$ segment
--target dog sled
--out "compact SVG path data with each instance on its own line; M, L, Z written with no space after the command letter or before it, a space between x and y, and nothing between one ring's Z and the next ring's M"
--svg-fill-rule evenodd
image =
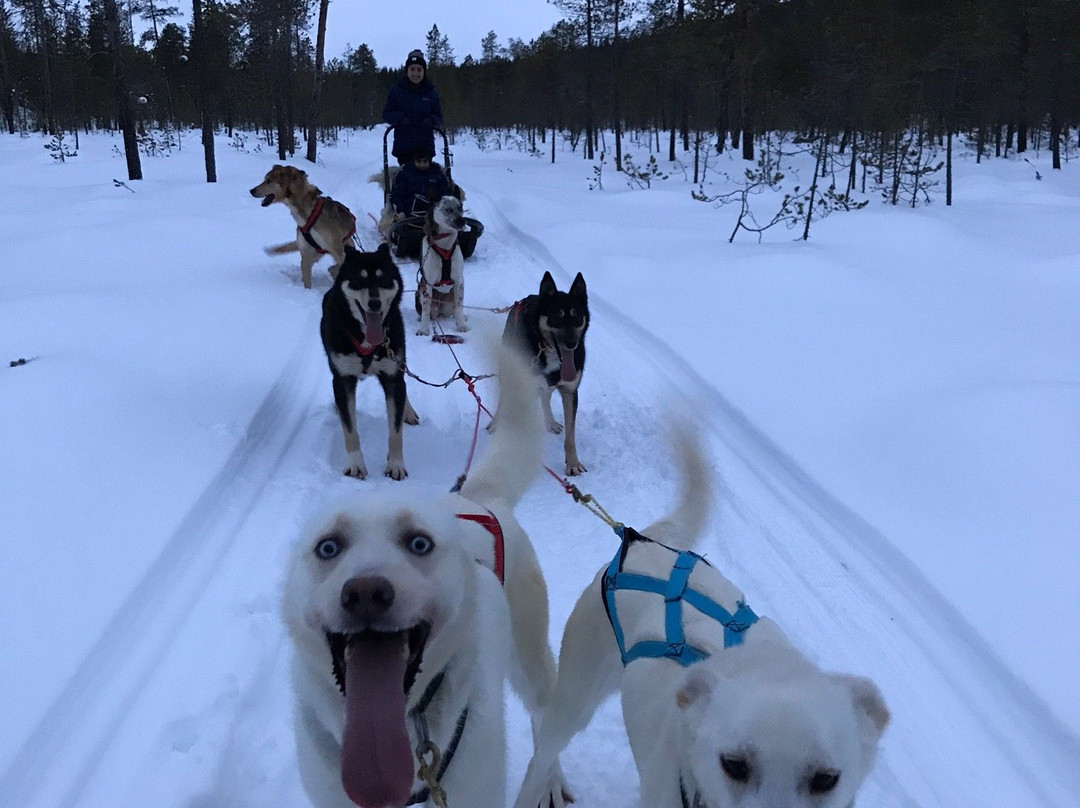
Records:
M424 215L416 214L400 219L392 219L385 231L380 226L380 233L397 257L415 259L420 257L423 235ZM476 218L465 217L466 228L460 232L458 239L463 257L467 260L475 250L477 241L484 231L484 225ZM392 180L389 158L388 139L394 127L388 125L383 136L383 174L384 210L389 210L391 206L390 199ZM451 172L451 158L448 141L445 131L437 128L436 132L441 136L443 145L443 169L452 189L460 199L464 194L454 181Z

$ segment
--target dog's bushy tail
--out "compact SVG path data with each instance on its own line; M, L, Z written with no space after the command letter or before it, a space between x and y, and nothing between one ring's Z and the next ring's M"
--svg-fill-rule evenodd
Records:
M400 166L394 165L390 165L388 170L390 186L385 185L387 178L382 170L369 175L368 182L377 185L385 192L392 186L395 179L400 170Z
M298 252L300 248L296 241L292 241L287 243L266 247L265 252L269 255L288 254L286 253Z
M641 533L657 541L684 549L690 549L697 543L704 531L715 503L716 488L712 481L713 471L698 441L692 435L688 424L682 424L674 431L673 448L681 479L679 500L669 514L648 527Z
M497 351L499 394L497 426L481 457L469 474L461 490L462 496L484 505L498 500L513 507L533 482L540 467L542 454L543 426L536 380L520 353L501 344Z

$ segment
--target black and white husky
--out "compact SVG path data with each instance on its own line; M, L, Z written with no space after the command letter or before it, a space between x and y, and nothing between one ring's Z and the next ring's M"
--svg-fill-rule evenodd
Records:
M403 289L402 278L390 255L389 248L385 243L372 253L358 251L348 246L334 283L323 299L320 333L332 375L334 397L343 432L346 452L345 474L363 479L367 476L356 423L355 399L358 379L367 376L376 375L385 393L389 432L387 459L384 474L398 481L407 476L402 449L402 423L416 424L419 420L407 397L405 381L405 330L399 306Z
M448 195L433 201L425 218L420 256L419 287L416 294L416 306L420 321L416 333L422 336L429 335L431 328L431 320L445 314L453 314L456 331L465 332L469 327L463 309L464 287L464 259L458 236L466 226L461 200L454 196Z
M576 419L578 404L578 392L585 364L585 335L589 325L588 297L584 277L578 272L568 292L559 292L550 273L546 271L540 283L539 293L517 301L508 315L502 339L523 351L532 361L534 369L543 379L540 396L548 430L556 434L564 433L565 472L572 477L587 470L578 458L576 444ZM565 428L554 419L550 401L552 392L557 389L562 399Z

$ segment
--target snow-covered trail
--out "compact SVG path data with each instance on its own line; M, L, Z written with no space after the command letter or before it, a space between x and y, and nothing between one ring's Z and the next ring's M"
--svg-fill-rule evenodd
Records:
M743 588L757 611L774 616L808 654L826 667L869 675L880 683L894 716L862 802L867 805L978 808L1000 804L999 794L1026 795L1021 806L1080 806L1080 746L886 539L823 489L648 328L625 317L594 294L578 443L588 474L576 481L620 520L642 526L667 510L675 484L665 453L667 416L690 417L712 453L725 490L714 537L702 547ZM13 808L208 808L306 804L295 774L287 677L288 645L276 610L286 549L308 507L332 490L397 484L375 478L361 484L339 476L343 450L316 326L325 273L320 273L304 337L287 358L225 466L207 484L1 775L0 793ZM581 588L616 549L611 532L542 474L518 510L536 546L550 584L553 644ZM562 266L501 207L492 190L470 186L470 208L488 226L474 259L466 266L469 304L498 307L533 291L547 268L564 289L578 268ZM410 383L410 395L424 422L405 434L409 484L448 488L465 463L476 405L460 382L444 390ZM615 701L610 701L569 749L563 764L583 806L636 805L636 778ZM368 381L357 395L363 448L373 472L381 466L386 431L380 390ZM446 347L409 337L410 368L423 378L442 383L456 367ZM502 316L474 309L468 342L455 351L469 373L487 373L478 343L501 332ZM508 728L511 791L523 773L529 752L527 721L515 703ZM551 436L546 461L561 472L561 439ZM485 403L495 400L494 383L478 386ZM251 261L251 272L266 272L266 262ZM406 327L415 322L406 296ZM404 264L407 287L414 265Z

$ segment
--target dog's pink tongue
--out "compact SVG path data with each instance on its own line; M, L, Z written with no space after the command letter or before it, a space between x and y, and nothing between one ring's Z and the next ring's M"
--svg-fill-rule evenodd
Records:
M369 345L376 346L381 345L384 340L384 334L381 313L377 312L365 312L365 340Z
M564 349L561 354L561 381L571 381L577 376L577 371L574 362L574 350Z
M408 800L413 782L413 760L406 724L406 700L403 687L406 664L404 656L404 635L378 636L368 635L352 644L346 666L346 720L344 732L341 773L344 790L352 801L363 808L384 808L388 806L403 806Z

